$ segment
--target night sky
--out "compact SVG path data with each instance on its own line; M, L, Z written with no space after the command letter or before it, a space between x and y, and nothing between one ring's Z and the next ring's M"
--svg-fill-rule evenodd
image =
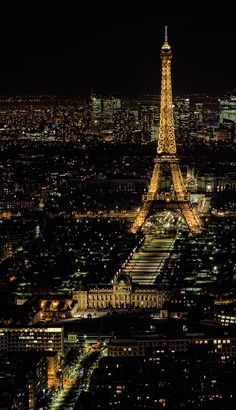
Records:
M119 1L98 6L98 2L64 1L63 5L58 2L41 0L29 2L23 1L13 5L1 6L0 39L0 94L33 93L47 93L85 95L92 89L97 92L125 95L138 95L144 93L160 93L161 75L160 48L163 42L165 24L169 25L169 41L173 52L172 69L174 94L206 92L212 95L221 95L236 87L235 74L235 41L234 14L229 11L216 15L205 15L203 10L197 9L197 13L165 15L152 8L153 2L145 1L139 6L134 4L133 8L123 5Z

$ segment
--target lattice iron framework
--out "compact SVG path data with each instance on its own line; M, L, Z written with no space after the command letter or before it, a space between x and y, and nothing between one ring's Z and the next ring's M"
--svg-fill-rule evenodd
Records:
M157 148L157 155L154 161L154 167L147 195L143 195L143 200L142 205L137 215L131 228L131 232L135 233L139 231L147 219L156 212L155 207L156 202L163 203L167 206L178 207L182 214L189 229L193 234L197 234L201 233L202 227L201 221L196 210L191 207L190 200L190 194L188 193L183 180L176 151L172 97L171 68L171 60L172 56L170 44L168 44L167 29L165 25L165 40L161 49L162 71L161 94L160 119L160 127ZM162 172L164 168L169 168L172 176L174 192L166 193L161 192L161 186Z

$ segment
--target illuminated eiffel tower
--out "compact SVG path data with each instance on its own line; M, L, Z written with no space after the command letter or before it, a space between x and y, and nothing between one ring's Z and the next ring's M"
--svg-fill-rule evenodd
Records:
M131 232L135 233L139 231L148 218L156 213L160 207L167 208L178 208L183 216L189 229L193 234L197 234L201 233L202 227L201 221L196 210L191 207L190 200L190 195L187 191L185 186L179 165L179 161L176 152L176 147L172 101L171 66L171 60L172 56L170 44L168 44L167 31L167 26L165 26L165 42L161 48L162 70L161 98L160 119L160 128L157 149L157 155L154 161L154 168L148 191L148 193L143 195L142 205L135 219L131 228ZM168 168L171 172L173 183L173 192L161 192L161 185L162 171Z

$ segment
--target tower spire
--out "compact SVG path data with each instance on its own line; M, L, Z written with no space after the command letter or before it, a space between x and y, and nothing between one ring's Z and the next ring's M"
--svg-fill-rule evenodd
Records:
M168 43L168 32L167 29L168 31L168 26L165 26L165 43Z

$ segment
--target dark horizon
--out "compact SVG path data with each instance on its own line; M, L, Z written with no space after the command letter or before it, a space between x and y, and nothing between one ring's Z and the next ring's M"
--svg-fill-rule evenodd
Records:
M104 94L118 94L124 96L136 96L144 94L160 94L161 71L160 48L164 39L164 25L168 25L169 39L173 54L172 65L172 73L173 95L180 95L200 93L216 96L222 95L235 88L234 38L233 17L229 15L207 16L176 14L178 15L157 15L151 10L146 12L137 6L134 11L129 12L123 7L114 6L113 9L104 6L97 8L91 5L83 6L79 9L70 4L62 6L54 3L47 5L43 2L33 5L25 3L18 5L5 6L2 12L1 39L0 95L33 94L46 94L87 96L92 89L96 92Z

